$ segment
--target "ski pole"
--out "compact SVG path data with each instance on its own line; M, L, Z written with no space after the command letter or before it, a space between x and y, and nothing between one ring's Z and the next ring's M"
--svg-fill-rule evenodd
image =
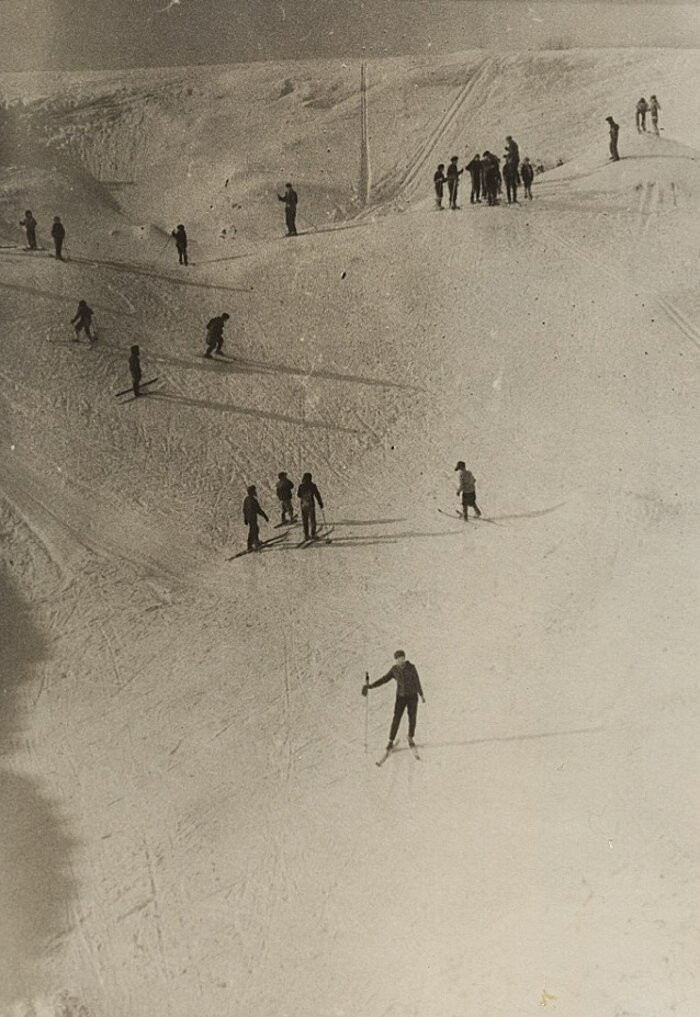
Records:
M365 731L364 744L365 754L368 754L368 738L369 716L369 698L367 690L365 693L366 708L365 715ZM366 671L365 682L365 689L369 689L369 675Z

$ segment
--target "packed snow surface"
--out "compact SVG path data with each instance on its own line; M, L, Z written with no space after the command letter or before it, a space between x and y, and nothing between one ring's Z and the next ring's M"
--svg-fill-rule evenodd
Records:
M0 181L2 335L0 480L3 574L0 823L0 1015L47 1017L524 1017L546 1006L569 1017L695 1017L698 1012L697 388L700 339L700 118L696 52L612 51L515 55L473 53L427 61L346 62L0 78L6 100ZM506 133L549 171L537 177L531 204L471 208L463 186L461 212L433 211L434 165L488 148L501 154ZM240 505L251 482L275 524L274 481L282 468L296 481L310 469L324 496L332 540L298 550L299 527L258 555L227 560L246 545ZM400 646L418 667L428 701L419 709L417 762L402 741L379 771L394 697L390 686L360 697L366 671L379 678ZM66 223L68 262L21 251L24 208L34 211L43 248L55 213ZM484 521L457 519L454 465L461 458L474 473ZM159 378L147 399L122 403L130 344L141 344L144 379ZM634 131L634 101L655 90L662 104L660 137ZM275 196L289 178L299 191L299 239L282 239L283 211ZM74 345L69 321L81 297L96 311L99 340ZM202 360L205 321L230 312L222 362ZM179 268L170 232L181 221L190 232L191 267ZM621 163L608 164L606 114L621 122Z

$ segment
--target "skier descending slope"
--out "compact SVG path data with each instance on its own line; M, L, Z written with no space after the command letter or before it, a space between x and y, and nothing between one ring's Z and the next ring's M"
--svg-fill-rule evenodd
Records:
M96 337L92 335L91 325L94 314L93 310L88 306L85 300L80 300L78 306L76 315L70 321L74 326L75 332L74 341L78 343L81 330L86 332L85 333L90 342L93 342Z
M295 520L293 509L292 497L294 488L293 482L289 479L286 472L283 471L278 474L278 480L276 486L276 493L281 506L281 525L287 522L293 523Z
M258 517L263 517L267 523L270 519L262 509L257 498L257 493L255 485L252 485L247 488L247 496L244 501L243 506L243 518L244 522L248 527L248 536L247 545L248 551L258 550L262 545L259 535Z
M317 486L313 482L311 473L306 472L303 476L297 492L300 501L304 538L304 542L316 538L317 528L315 505L316 501L322 510L324 505Z
M404 711L408 711L409 726L408 743L418 759L414 739L417 719L418 697L425 703L424 695L418 673L414 665L406 659L404 650L397 650L394 654L395 663L387 674L372 683L366 683L362 689L362 695L367 696L369 689L377 688L393 679L397 682L395 707L390 729L389 738L384 757L377 764L382 764L394 747L394 743Z
M209 320L206 327L206 337L207 349L204 355L207 358L211 358L214 351L223 356L222 345L223 347L223 331L225 323L230 317L228 313L223 313Z

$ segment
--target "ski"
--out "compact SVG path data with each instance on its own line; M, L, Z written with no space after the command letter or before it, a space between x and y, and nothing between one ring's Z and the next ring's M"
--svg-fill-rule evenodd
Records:
M391 748L387 748L381 758L377 760L375 765L380 768L386 761L392 753L396 747L396 742Z
M115 394L115 398L128 394L133 392L133 385L127 389L122 391ZM143 388L154 383L159 380L157 377L139 385Z
M291 526L296 525L298 521L296 517L293 520L289 521L286 520L274 525L274 529L279 529L286 526Z
M415 759L419 761L422 760L415 743L409 743L409 747Z
M258 547L244 550L236 553L227 559L229 562L249 554L253 554L281 541L285 539L288 534L284 533L261 542L261 543Z
M306 538L297 544L297 548L310 547L319 544L319 543L332 544L332 541L329 536L333 531L335 527L330 527L326 529L319 531L313 536L307 539Z
M438 512L450 518L457 518L464 521L464 515L457 510L453 512L449 512L438 507Z

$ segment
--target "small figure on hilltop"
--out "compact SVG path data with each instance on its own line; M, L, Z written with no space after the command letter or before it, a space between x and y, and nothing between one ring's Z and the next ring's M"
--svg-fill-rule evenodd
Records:
M243 504L243 516L244 524L248 526L248 532L247 547L249 551L255 550L262 546L259 535L258 517L263 517L267 523L270 519L262 509L257 498L257 493L255 485L247 486L247 494Z
M457 210L459 207L457 203L458 196L459 180L463 170L458 168L458 156L452 156L447 171L447 180L449 195L449 206L451 210Z
M473 474L467 470L464 461L459 461L454 470L459 473L459 484L456 496L461 497L462 505L462 513L465 521L468 521L468 508L472 507L477 517L481 517L481 511L476 502L476 483Z
M136 399L141 395L140 389L140 385L142 377L142 371L140 361L140 349L138 345L132 345L130 349L129 364L129 368L132 380L133 394Z
M652 124L654 132L657 136L659 135L658 114L661 107L656 95L651 95L649 103L649 107L651 114Z
M71 324L73 324L75 329L74 341L78 343L80 332L84 331L89 341L92 342L97 338L92 334L91 325L94 314L93 310L87 305L86 301L81 299L79 302L76 314L71 320Z
M438 166L433 178L436 200L436 207L439 211L443 209L442 200L443 202L444 184L448 181L444 173L445 166L441 162Z
M213 351L223 356L222 350L223 344L223 333L224 325L230 318L229 314L224 312L220 315L216 316L209 320L206 327L206 338L207 348L204 356L211 359Z
M605 118L609 126L610 141L609 143L610 157L612 161L619 161L620 158L618 150L619 125L614 121L613 116L609 116Z
M481 196L483 167L480 155L477 153L471 161L467 164L466 168L470 175L471 182L470 204L481 203Z
M27 241L28 249L33 251L37 249L37 241L36 237L37 221L30 210L25 211L24 219L20 221L19 225L25 228Z
M636 125L638 132L646 131L646 115L649 109L649 107L645 98L641 97L638 101L635 108L635 113Z
M504 165L503 176L506 186L507 200L508 204L518 203L518 185L520 181L518 170L518 164L507 158Z
M188 266L187 245L187 235L184 225L180 224L171 232L171 236L175 239L179 260L179 264Z
M525 195L528 199L532 200L532 192L531 188L534 177L534 169L528 157L526 156L523 161L520 168L520 173Z
M403 714L407 710L409 723L408 744L414 749L414 739L416 727L419 695L424 704L425 698L417 670L413 664L407 660L404 650L397 650L394 654L395 663L387 674L371 683L367 683L363 686L362 695L367 696L368 690L382 686L392 680L396 680L396 700L386 750L387 755L394 747L394 743Z
M285 204L285 216L287 232L288 237L297 235L296 222L296 216L298 200L298 196L291 183L287 182L285 185L285 191L284 195L277 195L279 201Z
M55 256L57 260L63 260L62 251L66 233L63 225L59 216L54 216L53 223L51 231L51 235L54 241L55 251Z
M292 482L288 477L286 472L283 471L278 474L278 480L276 486L276 493L281 506L281 525L286 522L293 523L295 519L292 500L294 486Z
M316 502L322 510L324 505L318 489L312 478L312 474L307 472L303 475L301 483L298 488L297 493L300 503L303 529L305 541L315 539L317 532L317 527L315 507Z

